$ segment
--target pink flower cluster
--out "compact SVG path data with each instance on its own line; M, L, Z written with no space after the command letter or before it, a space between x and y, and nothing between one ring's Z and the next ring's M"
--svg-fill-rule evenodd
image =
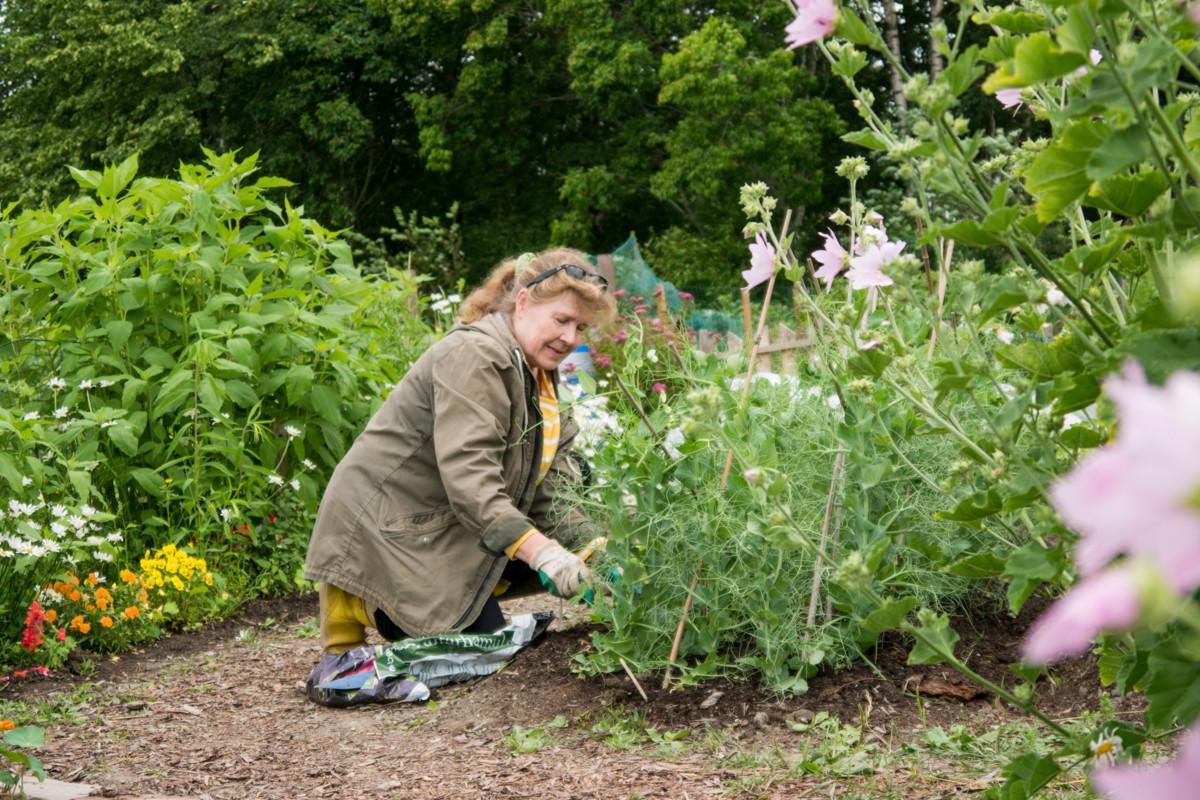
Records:
M831 33L835 25L837 17L837 10L833 0L793 0L797 16L787 27L785 41L790 50L818 41Z
M1181 735L1177 757L1172 761L1157 767L1119 765L1098 769L1092 777L1093 786L1105 797L1111 800L1143 800L1150 797L1159 800L1179 800L1196 797L1200 779L1200 724Z
M1116 440L1086 457L1051 488L1051 501L1063 520L1081 535L1074 554L1082 580L1044 613L1031 630L1022 649L1027 663L1047 664L1084 651L1098 633L1131 627L1141 613L1140 582L1133 566L1140 563L1160 574L1174 590L1184 596L1200 586L1200 444L1200 375L1182 370L1171 375L1161 388L1149 384L1139 364L1128 362L1120 376L1108 379L1104 388L1117 407L1119 425ZM1111 565L1117 556L1126 556L1125 560Z
M868 227L869 236L865 236L856 243L854 255L848 254L831 230L820 234L826 240L823 249L813 252L811 257L822 266L814 274L817 279L825 281L827 289L831 288L834 278L849 266L845 274L853 290L872 289L892 285L893 281L883 270L884 266L898 258L906 245L903 241L892 242L887 239L886 233L882 228Z

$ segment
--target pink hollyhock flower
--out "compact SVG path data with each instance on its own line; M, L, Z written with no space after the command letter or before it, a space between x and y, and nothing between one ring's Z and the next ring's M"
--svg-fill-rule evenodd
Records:
M786 44L790 50L818 41L832 32L836 21L836 7L833 0L793 0L797 16L786 28Z
M627 290L622 288L623 289L618 289L612 292L612 295L617 298L623 298L627 294Z
M1116 567L1083 579L1041 615L1031 628L1022 646L1023 661L1030 664L1048 664L1086 651L1093 638L1102 632L1127 629L1132 626L1139 616L1141 604L1136 578L1128 568Z
M611 355L603 353L598 353L593 357L594 364L601 367L611 367L612 359Z
M666 385L662 383L657 382L652 385L652 392L662 395L665 395L667 389Z
M694 300L694 296L691 292L681 291L678 294L678 299L683 302Z
M883 266L897 258L905 246L905 242L883 242L867 246L862 253L850 259L850 269L846 272L851 288L855 290L882 287L892 285L893 280L882 271Z
M823 249L812 253L812 258L822 265L814 274L816 278L825 281L827 290L831 288L834 278L846 267L847 253L831 230L827 230L827 232L819 234L825 239L825 245Z
M995 94L996 98L1005 109L1010 109L1019 110L1023 104L1021 88L1012 88L999 90Z
M1200 725L1195 725L1181 736L1176 759L1154 767L1121 765L1097 769L1092 776L1092 784L1101 795L1109 800L1143 800L1150 797L1159 800L1178 800L1195 797L1200 783Z
M1187 594L1200 585L1200 510L1195 506L1200 474L1200 375L1182 370L1171 375L1162 388L1149 385L1139 364L1130 360L1119 377L1108 378L1104 388L1117 406L1119 425L1115 441L1082 459L1070 472L1051 487L1050 500L1064 521L1082 535L1074 551L1081 574L1096 573L1118 554L1147 556L1176 590Z
M768 280L774 274L776 252L764 233L760 232L756 238L756 242L749 245L751 257L751 268L742 272L742 276L746 283L746 288L752 288Z

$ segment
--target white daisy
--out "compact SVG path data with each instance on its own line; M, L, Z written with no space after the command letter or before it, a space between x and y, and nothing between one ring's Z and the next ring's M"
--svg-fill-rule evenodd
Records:
M289 484L294 491L300 491L300 483L298 479L293 479L289 481Z
M315 465L310 459L306 458L301 461L303 466L307 469L315 469Z
M67 384L65 380L57 376L49 379L47 383L50 388L55 391L60 391L66 388Z
M66 417L69 412L69 408L65 406L55 409L54 413L54 417L58 419L62 419Z
M97 550L92 553L94 558L102 562L109 562L113 561L113 556L105 551Z
M25 421L29 421L38 420L40 416L39 412L35 410L36 411L31 411L25 414L23 418Z
M268 476L268 482L273 485L284 485L284 479L280 476L276 474L272 474Z
M301 430L296 427L291 425L287 425L284 430L287 435L290 439L295 439L301 435Z
M79 383L79 388L86 391L90 390L95 387L91 380L85 379Z

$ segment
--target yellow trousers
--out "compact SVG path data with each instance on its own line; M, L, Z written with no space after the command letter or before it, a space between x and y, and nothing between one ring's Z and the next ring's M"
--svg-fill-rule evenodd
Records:
M366 627L375 627L374 621L369 619L363 600L327 583L320 583L319 588L319 615L321 646L326 654L338 654L366 644Z

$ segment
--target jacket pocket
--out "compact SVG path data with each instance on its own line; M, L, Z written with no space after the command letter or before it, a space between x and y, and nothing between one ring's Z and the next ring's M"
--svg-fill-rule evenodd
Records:
M391 538L412 536L435 533L448 528L455 519L455 514L451 506L447 505L440 508L399 516L389 520L382 525L380 529L383 536Z

